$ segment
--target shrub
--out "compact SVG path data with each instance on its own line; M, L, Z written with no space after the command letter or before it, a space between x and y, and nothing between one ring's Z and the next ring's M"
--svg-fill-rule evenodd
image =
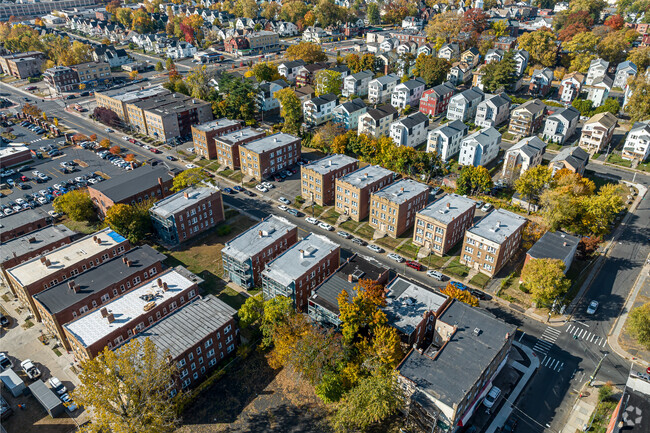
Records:
M223 226L219 226L216 231L218 236L223 236L227 235L232 231L232 227L229 225L221 225Z
M607 383L601 386L598 392L598 396L600 401L606 401L610 399L611 399L613 392L613 387L611 383L607 381Z

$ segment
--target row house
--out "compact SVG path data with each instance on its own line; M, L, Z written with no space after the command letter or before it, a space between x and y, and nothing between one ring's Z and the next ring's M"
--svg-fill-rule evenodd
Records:
M306 125L311 126L318 126L332 120L334 116L334 109L338 103L338 99L336 95L332 93L327 94L315 97L310 100L305 102L303 105L304 120Z
M416 112L406 117L393 122L390 127L390 137L397 146L401 146L416 147L423 143L427 140L427 129L429 125L429 118L420 112Z
M483 101L485 95L479 88L471 88L458 94L454 95L450 100L447 111L446 118L451 121L455 120L459 120L463 123L475 118L479 103Z
M347 130L352 130L356 131L358 128L359 120L360 116L366 113L368 109L363 100L359 98L354 99L343 103L334 108L332 121L338 124Z
M375 74L371 71L362 71L355 74L350 75L344 78L343 83L342 96L346 97L350 97L354 95L360 97L368 96L369 84Z
M543 138L548 141L562 145L574 134L580 117L580 112L572 106L568 106L567 108L562 108L557 110L546 119L543 131Z
M420 100L419 111L430 116L436 116L443 113L447 110L451 97L455 94L456 90L455 86L451 82L447 81L423 92L422 96Z
M510 115L510 107L511 99L504 93L497 95L485 95L485 99L479 103L475 117L474 124L480 127L495 127L507 121Z
M455 120L442 125L428 133L427 146L426 152L436 152L443 161L447 161L459 152L462 140L468 132L468 126L459 120Z
M411 179L403 179L387 186L373 193L370 198L370 212L369 225L379 233L385 233L388 237L396 238L406 231L414 224L417 212L427 205L429 192L429 186Z
M464 138L461 143L459 157L458 161L460 165L467 166L471 165L477 167L486 165L497 157L501 140L501 134L493 127L488 127L475 132Z
M389 170L379 166L366 166L346 175L336 179L336 197L335 204L336 210L339 214L347 216L357 222L366 218L369 214L370 197L372 193L392 183L396 174Z
M358 134L363 134L378 138L382 136L388 135L390 126L394 120L398 118L398 111L391 105L386 104L375 108L369 108L366 113L362 114L359 118L358 129Z
M214 146L219 163L233 170L240 168L240 152L239 147L248 143L266 137L266 131L249 127L218 136L213 139Z
M502 177L507 180L514 181L520 177L524 172L531 168L541 164L543 155L546 149L546 143L536 136L532 136L523 139L507 150L504 159L502 173Z
M414 107L418 106L425 87L425 82L420 78L416 78L397 85L394 90L391 96L391 105L396 108L401 109L405 109L406 106Z
M622 151L622 158L628 160L636 160L640 162L647 160L650 155L650 121L643 122L636 122L630 130L626 138Z
M224 277L246 290L261 286L262 280L261 274L267 263L273 260L297 242L297 227L282 217L271 215L226 243L221 252L224 270Z
M392 94L395 88L400 82L400 77L396 74L388 74L371 80L368 84L368 99L371 104L379 104L389 102Z
M591 154L596 153L600 153L608 147L611 142L612 137L617 124L617 118L612 114L608 112L603 112L595 115L585 122L582 128L581 136L578 145Z
M350 156L339 154L334 154L310 163L301 167L301 196L321 206L326 206L334 204L335 200L335 193L336 179L344 176L358 169L358 161Z
M242 121L222 118L191 126L191 130L193 143L196 154L208 159L213 159L221 156L216 148L214 139L218 137L242 129Z
M532 135L541 127L543 118L546 113L546 105L538 99L533 99L522 104L512 111L509 126L508 132L513 135L519 138Z
M567 75L562 79L559 91L559 99L566 104L570 104L579 94L581 90L585 78L584 74L578 72L574 72Z

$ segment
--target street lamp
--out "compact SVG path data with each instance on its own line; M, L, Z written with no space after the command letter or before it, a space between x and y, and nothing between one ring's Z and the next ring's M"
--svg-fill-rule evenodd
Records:
M595 369L593 374L590 377L590 381L589 379L588 385L591 386L598 372L601 367L603 361L608 354L606 351L603 356L602 356Z

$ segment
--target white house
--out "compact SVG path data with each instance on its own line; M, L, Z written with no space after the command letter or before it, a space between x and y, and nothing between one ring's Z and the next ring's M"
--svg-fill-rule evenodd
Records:
M514 60L516 64L516 68L515 73L519 76L523 75L528 65L529 57L529 53L525 50L517 50L514 54Z
M383 103L389 101L395 88L400 81L400 77L396 74L388 74L371 80L368 85L368 98L370 103L373 104Z
M585 85L589 86L593 84L597 78L600 78L606 76L607 70L610 63L602 59L598 58L591 61L590 66L588 70L587 75L585 82Z
M420 30L423 28L424 24L422 19L418 18L419 17L408 16L403 19L401 25L403 29L408 30Z
M636 122L628 134L622 151L622 158L629 160L637 160L641 162L647 160L650 155L650 121L646 121L644 122Z
M398 111L392 106L387 103L376 108L369 108L366 113L362 114L359 118L358 127L357 131L359 135L363 134L377 138L388 135L390 125L398 116Z
M504 93L499 95L485 95L485 99L478 104L474 124L482 128L487 127L500 125L508 120L510 113L510 105L511 101L507 95Z
M451 68L447 75L447 80L456 86L468 83L472 78L472 67L464 62L456 62Z
M276 92L290 86L283 80L279 79L272 82L266 82L259 85L258 90L258 105L261 111L268 111L280 109L280 101L274 96Z
M416 78L397 85L396 86L391 96L391 105L396 108L403 109L408 105L412 107L415 107L419 105L419 101L425 88L425 82L420 78Z
M455 155L459 152L461 143L463 138L468 132L468 126L459 120L455 120L442 125L428 133L427 144L427 152L436 152L444 162Z
M544 139L559 144L565 144L566 140L570 138L575 132L580 116L580 112L572 106L568 106L567 108L561 108L556 111L546 119L543 132Z
M421 144L427 140L427 128L429 124L429 118L422 113L416 112L406 117L393 122L390 127L390 136L397 146L404 146L415 147Z
M355 74L350 75L344 78L343 85L342 96L347 97L353 95L360 96L364 96L368 95L368 88L369 84L373 77L373 71L362 71Z
M326 32L320 27L311 26L304 29L302 37L303 41L308 42L321 43L323 38L327 36Z
M191 57L196 53L197 49L191 44L187 42L183 41L176 41L175 43L167 47L167 57L174 59L181 59Z
M505 51L500 49L489 49L485 56L485 62L486 64L496 62L498 62L502 60L505 53Z
M325 123L333 119L333 115L334 109L338 103L338 100L335 94L331 93L312 98L303 103L303 114L305 123L310 126L317 126Z
M637 68L635 64L630 61L625 61L617 65L613 86L623 89L626 85L629 78L631 77L635 77L637 73Z
M538 165L542 162L542 158L546 148L546 144L536 136L532 136L523 139L507 150L504 159L502 174L503 177L511 180L515 180L521 176L524 172L530 168Z
M288 61L281 63L278 67L278 71L280 75L284 77L287 81L292 82L296 79L299 69L306 64L303 60L296 60L294 61Z
M455 58L459 58L460 52L458 43L445 43L438 52L438 58L442 58L450 61Z
M447 111L446 118L450 120L458 120L465 122L474 118L476 114L479 103L483 101L485 94L479 89L474 87L451 97Z
M501 134L493 127L484 128L469 135L462 140L460 150L458 163L464 167L468 165L477 166L483 166L487 164L497 157L499 150L499 145L501 141Z
M597 77L588 88L588 94L587 99L593 102L592 107L598 107L602 105L608 97L611 90L613 86L613 81L610 77L606 76Z
M110 68L119 67L128 63L133 62L132 61L125 49L117 49L113 46L101 45L95 48L93 52L93 59L97 62L103 61L109 64Z
M577 72L573 72L565 76L561 82L559 93L560 100L566 103L570 103L579 95L582 85L584 81L584 75Z

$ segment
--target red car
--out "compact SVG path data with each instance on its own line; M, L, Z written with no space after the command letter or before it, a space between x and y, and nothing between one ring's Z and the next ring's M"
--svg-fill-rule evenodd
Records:
M149 150L155 154L158 154L163 153L161 151L155 148L152 148Z
M132 138L129 138L128 141L133 144L135 144L136 140Z
M23 174L20 178L21 181L24 182L28 182L29 180L29 178L24 175Z
M406 266L410 267L418 271L420 271L423 269L423 265L415 261L407 261L406 264Z

